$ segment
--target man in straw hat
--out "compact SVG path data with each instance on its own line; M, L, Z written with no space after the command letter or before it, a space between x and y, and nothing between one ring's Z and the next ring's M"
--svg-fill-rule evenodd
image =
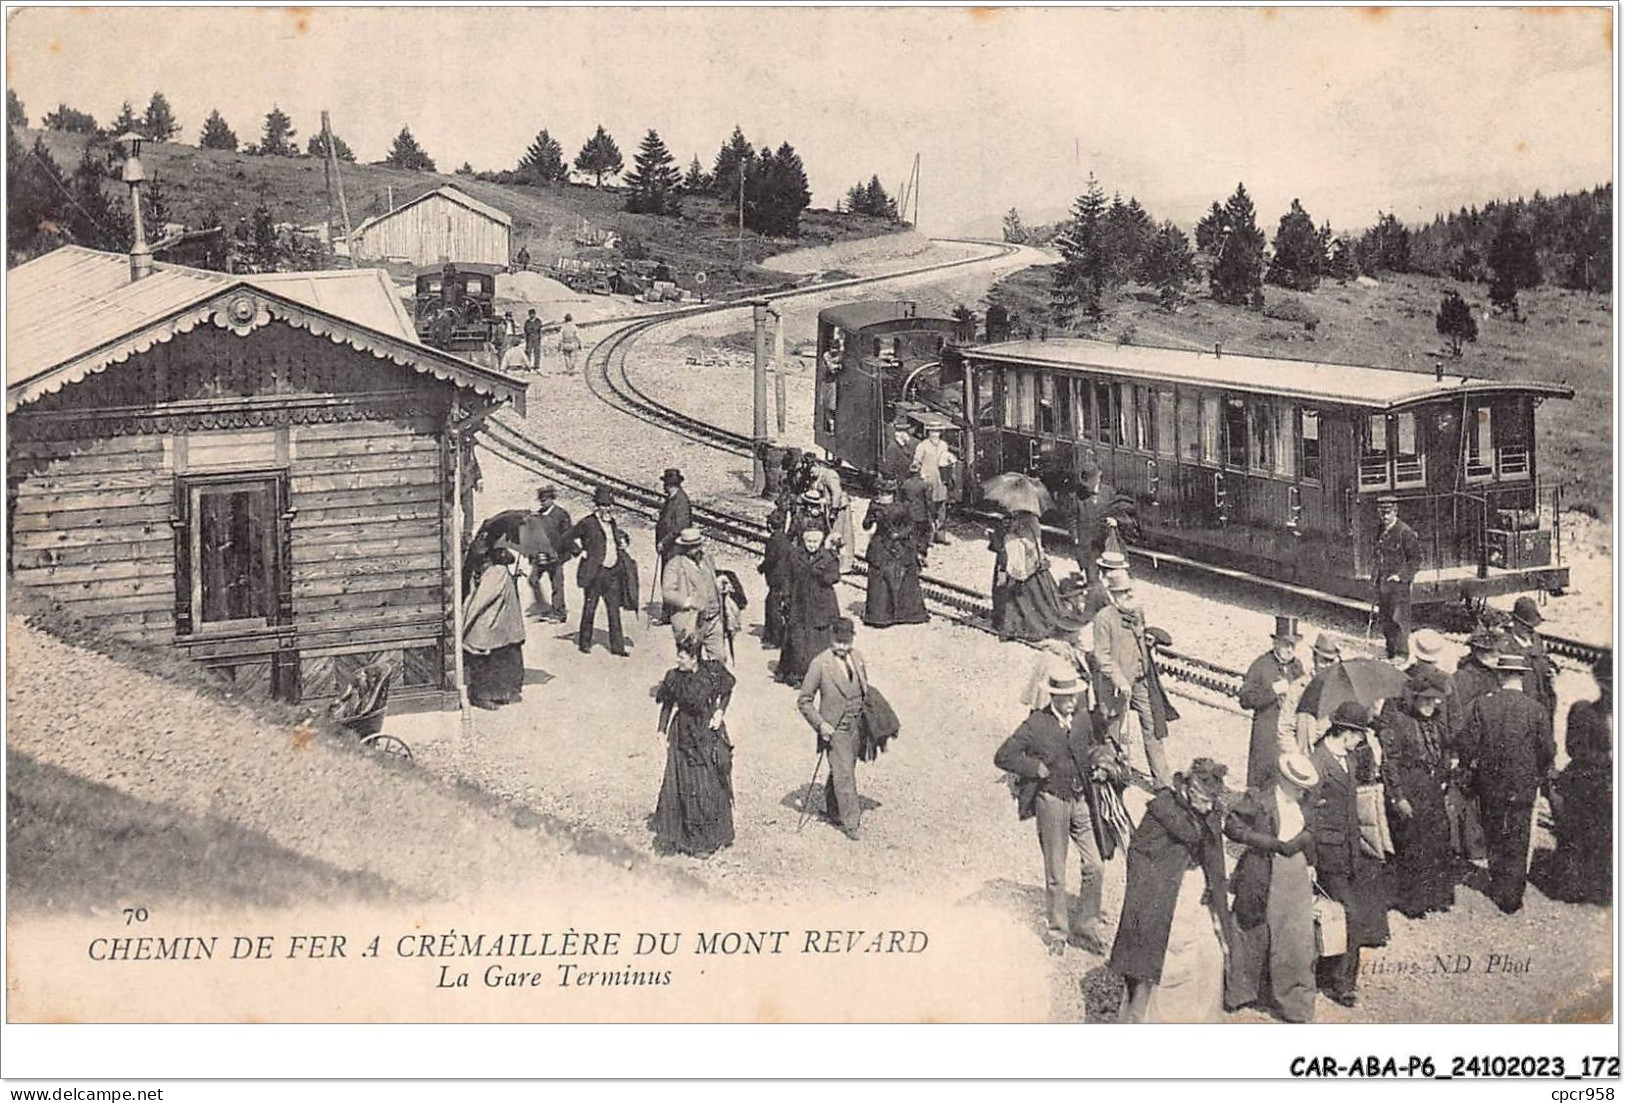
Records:
M1290 687L1305 677L1304 667L1297 655L1297 647L1302 639L1296 616L1276 616L1270 649L1251 663L1245 674L1239 696L1240 706L1253 712L1248 749L1246 785L1251 789L1266 787L1282 751L1294 749L1283 746L1281 736L1282 717Z
M1503 912L1510 914L1521 909L1527 873L1534 801L1539 788L1552 772L1556 747L1548 711L1522 690L1530 663L1514 641L1506 639L1496 662L1501 687L1474 700L1460 738L1460 758L1474 794L1478 797L1489 859L1490 897Z
M1280 755L1267 786L1251 789L1231 807L1224 824L1225 835L1245 847L1231 876L1233 926L1225 988L1225 1006L1231 1010L1259 1003L1287 1022L1310 1022L1314 1019L1316 950L1313 919L1312 858L1313 834L1308 825L1307 797L1320 783L1319 773L1309 756L1297 752Z
M1079 697L1084 685L1069 664L1056 662L1046 685L1048 705L1033 711L995 753L994 764L1018 777L1018 808L1021 819L1035 818L1044 868L1048 943L1051 954L1063 954L1068 942L1098 956L1105 954L1100 917L1103 865L1089 795L1093 770L1109 768L1108 759L1099 753L1087 714L1079 715ZM1078 849L1081 872L1076 911L1070 915L1066 890L1066 866L1069 839Z
M855 626L851 618L841 617L834 623L830 646L813 658L802 681L797 708L817 734L819 750L829 758L829 772L825 792L825 813L853 842L861 839L861 803L854 776L860 748L864 692L868 684L866 666L862 655L854 650Z
M1386 643L1387 656L1391 659L1408 656L1412 583L1421 563L1420 544L1415 531L1399 518L1399 499L1393 495L1384 495L1378 499L1377 508L1380 527L1374 550L1372 578L1377 591L1377 611Z
M691 525L678 533L673 542L673 552L661 576L661 590L664 606L676 639L691 635L702 644L702 658L730 665L725 630L723 600L717 582L716 568L706 551L701 531Z
M1388 903L1382 856L1372 853L1362 834L1358 792L1360 786L1376 781L1377 769L1369 744L1370 711L1355 700L1340 702L1311 759L1320 780L1311 797L1311 829L1313 833L1315 878L1330 897L1345 906L1347 922L1346 952L1317 962L1317 979L1329 998L1344 1006L1355 1006L1361 948L1382 945L1389 939Z
M1166 788L1172 782L1163 747L1167 721L1158 724L1159 705L1166 718L1166 702L1154 702L1148 655L1144 642L1145 618L1134 596L1132 582L1127 576L1114 573L1105 580L1111 603L1098 612L1093 623L1093 651L1099 673L1098 701L1107 721L1107 738L1126 752L1128 746L1124 730L1129 711L1136 715L1143 753L1149 770L1158 786Z

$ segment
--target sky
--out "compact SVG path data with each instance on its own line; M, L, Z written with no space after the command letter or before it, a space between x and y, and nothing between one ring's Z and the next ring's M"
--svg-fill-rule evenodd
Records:
M1108 193L1118 191L1186 227L1244 181L1267 227L1298 197L1316 220L1357 231L1388 209L1414 224L1438 212L1502 197L1587 188L1613 179L1612 18L1608 9L1410 8L491 8L147 9L13 9L6 40L8 81L34 122L62 101L110 122L126 98L140 111L155 90L164 91L192 143L211 108L218 108L245 143L255 139L273 103L292 116L301 148L324 107L361 160L381 159L404 124L447 172L466 160L477 169L512 168L543 126L561 140L570 159L600 123L616 138L628 165L646 130L654 127L683 166L697 152L706 168L737 122L755 145L790 141L804 159L817 206L832 206L851 184L875 174L895 193L920 154L919 227L927 233L991 233L1012 206L1029 222L1060 217L1093 171Z

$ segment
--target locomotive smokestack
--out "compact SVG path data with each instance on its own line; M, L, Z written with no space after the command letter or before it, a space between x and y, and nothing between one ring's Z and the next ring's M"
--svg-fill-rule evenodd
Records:
M140 145L145 140L141 134L130 131L116 139L126 150L126 158L122 173L122 180L129 186L133 221L133 242L130 253L130 276L132 284L152 274L152 253L145 236L142 208L140 198L140 187L145 178L143 168L139 160Z

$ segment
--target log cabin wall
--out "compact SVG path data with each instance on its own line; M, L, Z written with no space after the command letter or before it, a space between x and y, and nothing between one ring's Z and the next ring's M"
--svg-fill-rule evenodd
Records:
M397 693L440 691L452 684L451 480L444 424L456 396L454 386L277 322L242 337L204 326L18 410L10 419L14 578L114 636L149 643L170 643L249 689L303 699L330 697L362 663L383 660L395 666ZM210 523L200 488L252 505L257 491L277 515L258 517L276 528L261 563L274 594L243 598L260 623L202 624L200 527Z

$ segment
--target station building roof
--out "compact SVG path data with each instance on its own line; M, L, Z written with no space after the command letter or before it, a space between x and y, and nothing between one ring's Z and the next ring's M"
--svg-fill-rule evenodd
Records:
M1045 340L1020 340L964 349L966 358L1020 367L1092 370L1139 380L1284 397L1378 409L1390 409L1463 393L1516 393L1544 397L1573 398L1573 389L1565 385L1482 379L1447 373L1440 379L1428 372L1191 350L1116 344L1077 338L1060 338Z

